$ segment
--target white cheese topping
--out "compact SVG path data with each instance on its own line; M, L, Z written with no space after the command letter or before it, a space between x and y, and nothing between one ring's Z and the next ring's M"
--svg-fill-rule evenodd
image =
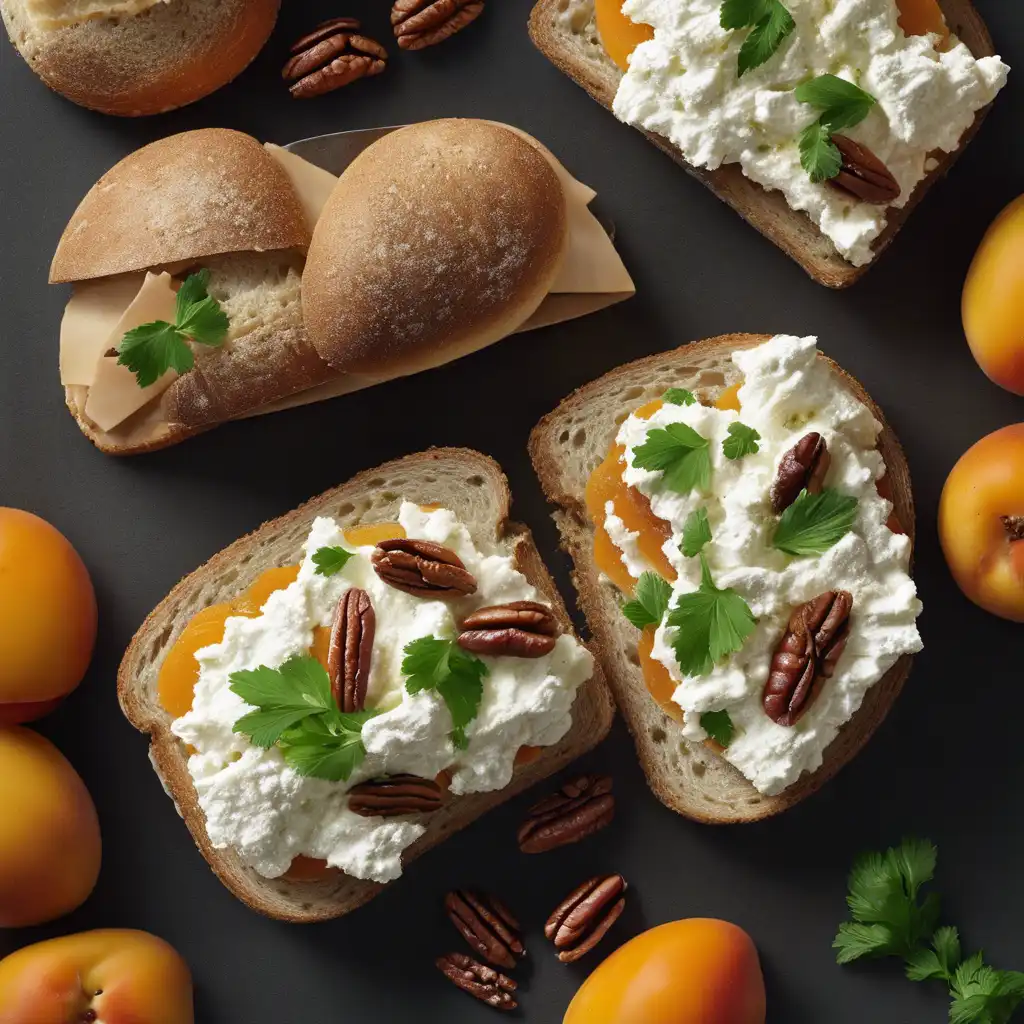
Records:
M622 563L633 578L637 579L646 571L652 568L640 550L638 544L640 533L628 529L622 519L616 514L614 501L610 500L605 503L604 527L610 539L619 550Z
M783 0L797 27L766 63L738 77L738 54L749 30L727 30L720 27L721 0L626 0L622 10L633 19L655 27L654 38L637 47L615 98L614 110L619 119L669 138L693 165L711 169L737 161L746 175L766 188L781 190L792 208L806 212L851 263L860 266L873 259L871 244L885 228L887 207L860 202L827 184L814 184L800 164L797 137L822 112L795 100L794 87L826 72L851 80L878 100L865 121L843 132L869 148L885 163L902 187L894 206L903 206L926 173L926 162L933 151L953 151L978 110L991 102L1005 83L1009 68L997 57L974 58L964 43L957 42L944 52L935 50L936 36L907 36L899 26L895 0Z
M457 752L450 741L451 716L441 697L432 692L406 693L401 668L404 646L423 636L455 637L458 622L476 608L518 600L542 599L505 553L480 550L449 510L426 511L403 502L399 520L409 537L437 541L455 551L478 582L476 594L448 602L412 597L384 584L370 566L371 546L352 549L334 519L316 518L310 531L297 581L270 596L257 618L229 617L223 641L196 652L200 670L192 710L171 724L173 733L196 750L188 762L214 847L234 847L244 862L266 877L280 877L298 855L321 859L357 878L386 882L401 875L403 850L424 833L424 816L386 819L356 815L347 808L347 791L359 782L389 774L409 773L432 779L445 768L452 772L451 791L455 794L500 790L510 782L519 747L555 744L571 727L570 710L578 687L592 674L592 656L572 635L560 636L552 653L540 658L482 657L489 669L477 718L467 727L468 749ZM366 707L385 710L364 725L362 737L368 756L346 783L301 776L285 763L278 749L261 750L231 728L251 708L229 689L230 673L263 665L275 668L293 656L309 653L315 626L329 627L340 596L354 585L370 594L377 619ZM342 546L358 552L337 575L317 575L311 556L324 546Z
M884 474L884 464L875 446L880 427L869 410L846 389L817 354L815 339L779 336L758 347L735 352L732 359L745 376L738 395L742 411L666 404L646 421L630 415L616 437L626 450L624 480L649 497L653 513L671 524L672 536L663 549L680 576L673 587L672 604L700 584L699 559L683 557L679 549L684 522L693 510L705 507L714 539L704 548L716 586L737 590L757 619L756 629L739 650L703 677L683 677L672 647L675 629L663 623L656 632L653 653L678 683L672 699L685 711L684 736L699 741L707 736L699 723L700 712L728 709L736 735L723 755L763 793L776 794L822 763L823 752L860 705L866 693L902 655L918 651L922 644L914 621L922 609L909 574L910 540L886 526L893 505L879 495L875 482ZM761 700L772 656L794 608L828 590L847 589L853 597L849 640L834 672L804 716L792 727L777 726L765 713ZM832 462L824 485L859 499L854 528L820 556L793 557L769 545L778 519L772 512L769 494L782 456L811 430L825 437ZM649 430L684 422L710 441L711 493L678 494L663 487L663 473L633 467L634 449L644 443ZM721 449L730 424L739 421L761 434L760 451L732 462Z

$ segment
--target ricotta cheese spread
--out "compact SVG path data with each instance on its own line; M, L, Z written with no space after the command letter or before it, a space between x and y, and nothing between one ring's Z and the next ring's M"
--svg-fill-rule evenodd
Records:
M822 74L833 74L855 83L878 101L863 122L842 132L871 150L893 173L902 191L894 206L904 206L928 171L929 154L954 151L979 109L990 103L1005 84L1009 68L997 56L975 59L966 45L952 38L949 49L937 50L937 36L907 36L899 26L896 0L783 0L796 26L769 61L739 77L737 57L749 30L725 30L719 25L722 0L626 0L622 11L635 21L654 26L654 38L637 46L615 97L614 110L619 119L672 140L691 164L708 169L738 162L746 176L768 189L781 190L791 208L806 212L848 261L859 267L873 259L871 244L885 228L888 208L860 201L825 183L814 183L801 165L797 139L802 130L822 112L795 99L794 87Z
M401 875L403 851L426 831L423 816L364 817L348 809L347 790L365 780L404 772L431 780L445 769L451 773L450 791L457 795L501 789L510 783L519 747L553 745L569 731L576 689L592 674L592 656L572 635L560 635L551 653L539 658L481 657L488 667L478 714L466 729L468 747L457 751L450 740L452 717L442 698L432 690L407 694L401 667L405 645L421 637L455 638L460 620L479 607L541 598L505 552L480 549L450 510L425 511L405 501L398 518L408 537L439 542L457 553L479 585L474 595L447 601L412 596L386 585L371 567L372 546L353 548L334 519L316 518L304 547L304 559L295 582L270 596L257 618L229 617L222 640L195 653L200 669L192 709L171 724L172 732L193 749L188 764L214 847L234 847L245 863L267 878L283 875L298 855L321 859L355 877L384 883ZM238 719L253 709L229 688L230 674L263 666L274 668L311 648L314 627L330 627L340 596L353 585L367 591L375 608L376 622L366 706L380 712L361 729L366 758L346 782L334 782L298 774L275 747L263 750L232 729ZM312 557L322 547L343 547L356 553L335 576L318 575Z
M671 525L673 535L664 545L665 554L678 573L669 607L701 584L700 560L681 555L682 528L691 512L704 507L713 536L704 550L716 587L733 589L744 599L758 622L740 649L703 676L683 677L672 644L676 629L663 620L656 631L652 656L663 664L677 684L672 700L684 711L684 736L696 742L707 738L699 720L702 712L728 710L735 732L723 755L762 793L775 795L821 764L824 751L861 704L867 692L901 656L922 648L915 620L922 609L909 573L910 538L887 527L893 504L879 495L876 484L886 470L875 443L881 427L869 410L844 387L817 353L816 339L779 336L762 345L732 354L745 379L738 393L741 411L666 403L648 419L626 418L616 440L626 448L624 480L649 498L653 513ZM773 653L795 607L828 591L841 589L853 595L849 639L836 667L805 714L792 726L779 726L765 713L762 697ZM770 546L777 520L771 508L770 493L782 456L811 430L824 437L832 460L824 486L857 498L856 520L851 530L823 554L796 557ZM710 491L680 494L664 487L664 472L633 467L635 449L644 443L650 430L683 422L709 441L711 464ZM759 452L732 461L724 456L722 444L737 421L760 433Z

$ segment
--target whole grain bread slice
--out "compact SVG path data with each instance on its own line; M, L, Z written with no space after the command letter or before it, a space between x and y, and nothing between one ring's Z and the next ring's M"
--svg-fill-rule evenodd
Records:
M854 283L877 261L877 256L888 246L924 195L950 168L981 125L989 108L981 109L953 153L935 152L935 168L922 180L905 206L890 209L887 227L873 244L876 260L857 268L841 256L829 238L802 212L791 209L780 191L769 191L745 176L738 164L729 164L712 171L690 165L677 147L663 137L646 131L644 135L794 260L818 283L834 288L844 288ZM538 0L529 19L530 36L538 49L561 70L610 111L623 73L606 53L597 30L594 0ZM984 22L969 0L938 0L951 29L978 58L995 54L993 42Z
M585 487L590 474L605 457L623 420L635 409L675 386L692 391L702 401L711 402L742 377L730 358L732 351L768 340L768 335L733 334L713 338L624 365L576 391L537 424L530 437L530 454L547 498L559 508L554 515L564 547L574 561L573 579L606 676L631 733L651 790L666 806L687 817L714 824L750 822L778 814L815 792L861 749L884 718L903 686L912 660L904 655L869 692L859 709L826 750L823 765L776 796L761 795L741 773L710 748L684 740L679 723L665 713L648 693L637 655L638 632L621 613L622 592L600 573L593 557L594 528L584 506ZM838 386L845 386L870 409L882 426L878 446L885 463L896 514L912 540L915 520L909 472L900 444L878 408L858 382L829 360Z
M303 544L315 516L332 516L345 528L367 523L396 521L402 499L422 504L438 503L451 510L470 531L476 544L513 554L519 569L546 599L566 630L573 629L565 607L526 527L508 520L510 495L506 478L495 461L475 451L451 448L417 453L366 471L230 545L180 582L147 618L129 645L118 672L118 697L128 721L151 737L150 760L205 858L228 889L253 909L276 919L294 922L313 922L342 916L374 897L384 887L339 873L335 877L314 881L270 880L247 867L233 850L212 847L189 772L185 745L169 731L172 717L159 703L158 678L163 660L187 623L202 608L237 597L267 568L300 562ZM408 862L516 794L557 771L605 738L614 717L614 705L599 666L579 691L572 710L573 728L557 744L545 748L538 759L517 768L512 781L504 790L450 798L428 820L426 834L405 853Z

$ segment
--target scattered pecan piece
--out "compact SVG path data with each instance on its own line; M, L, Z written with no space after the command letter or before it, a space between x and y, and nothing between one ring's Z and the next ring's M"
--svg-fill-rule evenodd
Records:
M484 0L395 0L391 14L391 21L399 46L408 50L418 50L442 42L470 24L484 11Z
M521 851L528 854L541 853L585 839L609 825L614 817L615 806L611 776L584 775L563 785L560 791L535 804L528 812L528 816L518 831L518 842Z
M435 960L437 967L446 977L461 989L493 1008L504 1010L514 1010L518 1004L511 994L516 990L517 985L515 981L462 953L450 953Z
M574 963L597 945L624 910L627 884L621 874L592 878L572 892L554 911L545 925L545 936L553 942L558 951L558 959L565 963Z
M839 590L826 592L796 608L790 618L787 629L773 655L768 679L763 694L763 706L768 716L779 725L792 726L800 719L813 702L824 681L832 676L835 666L847 643L852 597L849 592Z
M330 633L328 655L328 672L331 682L332 695L341 710L345 713L364 710L370 670L375 629L375 614L369 594L358 588L350 588L341 597L336 609Z
M349 809L363 816L376 816L387 817L436 811L441 805L442 799L441 788L435 780L425 779L413 775L403 774L372 780L353 787L349 792Z
M477 588L476 580L466 569L460 558L451 550L432 541L402 538L380 541L370 559L377 574L386 584L414 596L442 599L454 598L474 593Z
M867 147L842 134L832 134L832 140L842 156L842 166L838 175L830 180L831 185L854 196L862 201L874 204L887 204L898 198L901 191L899 184L884 163Z
M282 78L291 83L289 90L294 98L309 98L325 94L361 78L377 75L386 69L387 51L374 40L358 33L360 22L352 18L338 18L324 23L294 44L290 50L294 55L286 64L282 71Z
M526 956L526 950L518 935L519 924L506 907L494 897L486 894L464 890L455 890L446 895L444 905L450 919L476 953L491 964L509 969L514 967L518 958Z
M785 453L780 462L776 479L772 486L770 494L773 511L779 515L794 502L804 488L810 493L820 493L831 459L825 439L818 432L810 432L800 439L795 446Z
M551 652L561 631L557 619L548 607L533 601L517 601L506 604L479 609L463 620L457 643L464 649L473 653L496 656L503 655L528 658L541 657Z

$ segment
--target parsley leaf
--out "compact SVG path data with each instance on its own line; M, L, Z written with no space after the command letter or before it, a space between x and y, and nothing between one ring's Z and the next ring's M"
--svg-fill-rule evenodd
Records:
M670 404L682 406L686 406L696 404L696 398L693 393L685 389L679 388L669 388L665 393L663 397L664 401Z
M680 550L685 557L693 557L700 553L703 548L713 538L708 519L706 508L700 507L691 512L684 524Z
M784 41L795 29L795 22L786 7L778 0L768 0L766 13L756 22L741 48L738 60L739 76L767 62L775 53Z
M645 442L634 449L633 462L634 467L664 472L665 485L668 489L685 495L695 489L707 490L710 480L711 464L708 440L684 423L672 423L663 429L656 428L648 431Z
M771 543L775 548L797 556L820 554L832 547L851 529L855 521L858 503L855 497L845 495L833 489L827 488L815 495L803 490L794 502L783 512Z
M799 136L800 163L815 184L838 176L842 164L842 157L832 138L833 133L860 123L876 103L875 98L849 81L830 74L824 74L796 87L794 95L799 102L806 103L822 110L819 119L806 127Z
M958 932L955 927L944 927L937 930L933 936L931 948L922 948L915 951L906 958L906 972L909 980L917 981L940 979L952 984L955 970L961 959L961 947Z
M734 735L734 726L728 711L723 709L718 711L704 712L700 714L700 725L707 733L709 737L723 747L728 747Z
M758 441L762 438L758 431L740 422L734 422L729 425L728 430L729 437L722 442L724 456L731 460L737 460L748 454L756 454L759 450Z
M622 605L622 611L626 618L637 628L642 630L650 625L658 625L664 616L671 596L671 585L655 572L644 572L637 583L634 599Z
M842 165L842 157L837 146L833 143L828 128L816 120L803 129L799 137L799 148L801 165L814 183L820 183L838 175Z
M227 334L230 321L215 299L207 294L209 271L205 269L188 277L177 292L175 324L157 321L134 328L126 333L117 347L119 365L124 365L135 374L138 387L146 387L154 383L170 368L180 374L187 372L194 367L194 356L187 340L210 346L221 346Z
M1024 973L1013 971L1000 971L985 965L982 959L983 954L979 953L957 967L951 986L953 1000L950 1010L950 1023L956 1024L1007 1024L1017 1007L1024 1003Z
M338 573L355 554L337 546L320 547L312 556L312 561L316 567L316 573L326 577L330 577Z
M426 636L413 641L404 648L403 673L408 676L405 689L411 694L426 690L435 691L442 697L452 716L453 728L450 738L457 749L465 749L469 743L464 730L476 718L483 693L483 679L489 672L484 662L462 650L455 641Z
M361 730L366 721L375 716L375 711L344 713L336 711L320 719L306 720L302 729L288 731L282 739L281 748L285 761L300 774L330 781L347 780L364 759L366 751L361 738Z
M714 665L739 649L754 630L756 621L749 607L740 595L730 588L720 590L714 585L705 556L701 551L702 579L698 591L683 595L669 614L667 623L677 629L672 645L684 676L702 676L710 673Z

